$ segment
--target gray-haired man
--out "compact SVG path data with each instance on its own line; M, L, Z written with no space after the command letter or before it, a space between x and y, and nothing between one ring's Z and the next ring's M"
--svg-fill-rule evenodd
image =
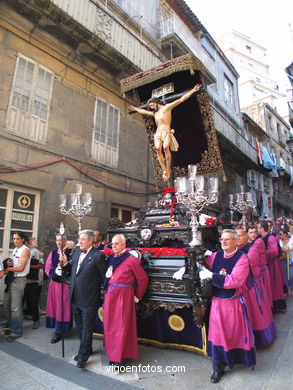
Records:
M92 352L92 335L95 319L99 305L101 286L105 273L105 256L99 251L93 247L94 232L91 230L84 230L79 233L79 248L75 250L72 259L72 264L67 264L67 259L65 255L63 263L66 268L71 268L71 284L70 293L74 317L79 335L80 343L78 354L74 358L79 368L84 368L88 359Z

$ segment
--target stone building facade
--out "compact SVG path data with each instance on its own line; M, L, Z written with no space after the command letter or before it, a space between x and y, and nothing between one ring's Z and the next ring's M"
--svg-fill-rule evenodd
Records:
M128 104L135 103L134 99L129 100L120 92L120 79L157 66L170 59L190 52L200 60L211 83L207 87L224 165L225 174L220 177L220 201L211 212L229 215L227 193L239 191L240 184L247 184L247 170L262 170L258 163L256 148L247 133L240 110L238 94L238 73L202 24L182 0L150 0L146 1L112 0L105 1L87 0L9 0L0 4L0 132L1 152L0 181L0 255L5 258L12 252L11 233L19 229L38 238L41 248L47 253L52 246L61 220L65 223L66 232L71 238L76 237L77 225L73 219L59 213L59 195L74 193L76 184L83 184L83 192L90 192L93 198L92 213L83 220L82 226L105 231L110 217L117 216L126 221L134 219L134 212L147 202L155 199L160 189L154 179L148 142L143 121L139 115L128 116Z

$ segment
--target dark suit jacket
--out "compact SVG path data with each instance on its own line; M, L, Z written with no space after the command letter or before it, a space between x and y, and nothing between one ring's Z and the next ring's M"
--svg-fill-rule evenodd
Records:
M92 248L87 254L80 266L78 273L76 273L79 257L81 252L78 248L75 251L72 258L71 269L71 275L70 294L72 301L74 297L74 302L79 308L87 310L96 310L99 304L101 289L105 274L106 264L105 256L101 252L94 248Z

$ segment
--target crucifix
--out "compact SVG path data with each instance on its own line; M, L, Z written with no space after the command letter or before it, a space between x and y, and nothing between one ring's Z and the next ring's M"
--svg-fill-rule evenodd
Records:
M158 161L163 171L162 178L165 183L170 179L171 171L171 163L172 159L171 152L178 151L179 145L174 135L174 129L171 129L172 113L173 108L188 100L194 93L202 92L201 84L197 84L190 90L178 94L174 94L166 97L165 95L175 90L171 83L153 91L152 96L145 105L137 107L130 105L129 108L129 114L136 112L140 113L144 115L153 117L157 127L154 137L154 144Z

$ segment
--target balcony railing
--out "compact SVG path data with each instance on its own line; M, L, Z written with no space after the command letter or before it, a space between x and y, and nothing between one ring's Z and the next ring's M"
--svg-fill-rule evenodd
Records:
M154 48L150 48L149 42L148 42L139 34L132 33L128 27L118 15L114 15L110 10L100 7L95 2L88 0L50 0L58 7L69 15L73 19L79 23L125 57L143 71L156 66L162 62L159 57L159 53Z
M162 40L174 34L176 34L185 45L189 51L191 51L196 57L200 59L213 76L216 77L216 70L215 61L208 55L199 42L180 18L176 14L172 14L171 16L167 18L160 21L160 39Z
M251 160L256 164L258 164L257 155L256 149L251 145L233 125L229 120L222 115L220 111L213 107L214 119L215 127L218 132L222 134L225 138L231 142L243 153Z

